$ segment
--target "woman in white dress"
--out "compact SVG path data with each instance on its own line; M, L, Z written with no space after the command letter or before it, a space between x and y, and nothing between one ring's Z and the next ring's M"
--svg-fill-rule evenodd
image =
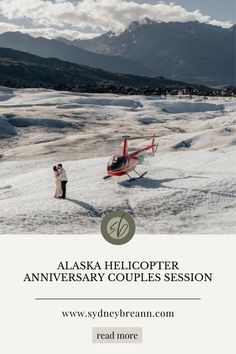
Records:
M62 193L62 189L61 182L60 174L56 166L54 166L53 169L55 177L56 187L54 198L58 198L61 197Z

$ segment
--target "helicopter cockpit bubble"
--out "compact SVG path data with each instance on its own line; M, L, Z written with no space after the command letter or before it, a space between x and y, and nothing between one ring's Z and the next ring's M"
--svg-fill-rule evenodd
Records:
M111 170L118 170L123 168L121 167L123 167L125 163L125 158L124 160L123 156L115 156L109 160L108 165L108 169Z

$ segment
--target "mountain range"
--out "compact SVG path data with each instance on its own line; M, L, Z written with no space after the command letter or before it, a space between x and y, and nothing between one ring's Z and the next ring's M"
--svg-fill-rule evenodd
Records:
M143 22L133 21L125 30L118 34L111 32L106 33L93 39L85 40L75 40L71 42L75 46L97 53L101 53L109 55L117 55L129 59L133 59L140 64L148 68L156 75L161 75L176 80L181 80L193 83L213 85L235 85L236 75L236 24L229 29L197 22L187 22L183 23L177 22L160 23L147 18ZM68 40L59 38L60 41L69 42Z
M108 72L98 69L71 63L52 58L43 58L28 53L5 48L0 48L0 85L15 87L39 87L63 89L93 90L94 91L104 89L105 93L108 89L118 89L131 87L134 88L148 88L154 90L158 88L174 88L178 89L186 87L185 83L162 78L153 78L124 74L119 74Z
M54 58L44 58L27 53L6 48L0 48L0 85L15 88L42 88L73 91L80 92L88 92L105 93L149 95L176 94L180 93L193 95L210 96L232 96L236 94L235 88L219 89L214 89L201 85L188 84L180 81L176 81L160 77L151 78L147 77L124 74L119 74L103 71L105 70L93 68L59 60Z
M102 69L108 71L120 73L126 73L145 76L153 76L154 72L149 68L147 68L131 59L124 58L118 55L119 56L106 55L94 53L77 47L70 42L66 43L53 39L49 39L41 37L35 38L27 34L24 34L20 32L6 32L0 35L0 47L9 48L25 52L46 58L55 58L81 65L85 65Z
M220 86L236 85L236 24L229 29L197 22L190 22L182 23L178 22L160 23L147 18L140 22L134 21L123 31L119 33L108 32L93 39L72 41L64 38L50 39L41 37L37 38L18 32L6 32L0 35L0 47L13 49L45 58L53 58L79 65L85 65L93 68L105 70L106 72L125 74L146 77L143 81L147 82L147 77L158 78L162 77L162 83L164 77L174 81L186 82L199 85ZM137 78L136 83L141 81Z

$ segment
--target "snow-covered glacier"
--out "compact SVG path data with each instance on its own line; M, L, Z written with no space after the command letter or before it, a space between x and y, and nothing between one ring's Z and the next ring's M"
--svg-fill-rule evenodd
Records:
M174 234L193 233L202 234L235 233L236 227L236 98L166 97L123 96L104 94L84 94L36 89L17 90L0 88L0 164L1 168L0 181L0 233L21 233L70 234L99 233L101 218L110 210L122 209L131 213L135 219L138 233L157 234ZM130 135L130 150L139 148L148 143L154 133L160 146L155 156L148 154L140 160L138 168L140 172L149 172L144 178L128 184L126 177L103 181L103 177L106 173L107 159L122 149L122 135ZM62 162L69 176L67 200L58 200L53 198L55 183L52 168L57 162Z

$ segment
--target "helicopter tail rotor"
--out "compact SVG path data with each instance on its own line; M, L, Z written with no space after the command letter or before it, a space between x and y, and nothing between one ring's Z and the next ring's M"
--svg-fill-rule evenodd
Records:
M156 137L155 134L153 136L151 146L153 154L154 153L157 151L158 145L155 140Z

